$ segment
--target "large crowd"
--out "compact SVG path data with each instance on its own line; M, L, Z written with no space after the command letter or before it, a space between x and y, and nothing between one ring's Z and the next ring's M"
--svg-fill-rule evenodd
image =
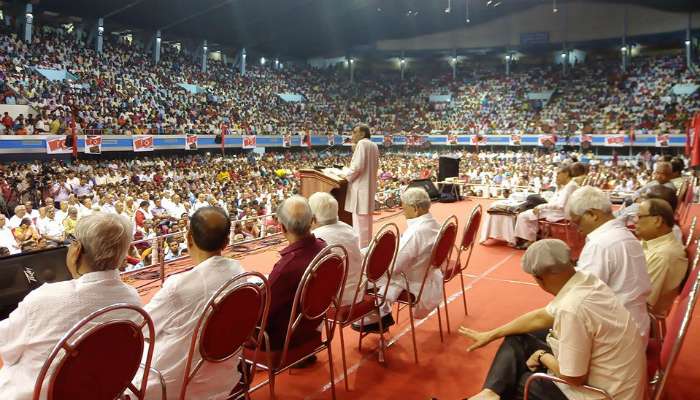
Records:
M346 133L359 123L368 123L376 133L423 133L453 131L484 134L539 133L607 133L634 130L638 131L683 132L690 116L700 109L700 93L687 96L674 95L671 90L673 84L698 82L687 69L681 55L639 57L622 73L616 60L593 60L578 64L564 77L558 66L514 66L511 76L505 76L501 66L460 65L460 79L453 81L449 73L408 73L403 81L397 73L357 71L355 83L349 82L347 69L341 68L317 69L292 63L260 65L250 62L245 75L218 60L209 60L206 72L201 71L201 59L170 45L163 45L159 65L142 46L118 36L106 35L103 54L85 46L63 27L40 26L36 29L31 43L26 43L13 33L0 35L0 104L30 104L37 111L37 115L2 116L0 130L5 134L66 133L74 128L80 133L117 134L218 134L224 129L233 134L248 132L256 134ZM49 80L37 72L36 68L66 70L73 78L62 80ZM431 103L429 99L432 94L451 94L450 103ZM553 92L550 100L531 100L527 93ZM302 95L302 102L286 102L278 94L292 93ZM180 84L197 85L197 93L188 92Z

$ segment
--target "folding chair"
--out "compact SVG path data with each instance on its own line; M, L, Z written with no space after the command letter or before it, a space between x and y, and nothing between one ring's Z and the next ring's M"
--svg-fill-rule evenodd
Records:
M562 384L570 385L565 381L559 378L549 375L545 373L534 373L528 377L525 385L524 392L523 400L528 400L529 396L529 389L531 384L536 380L545 380L554 382ZM605 390L586 385L581 386L576 386L578 389L582 389L590 392L602 397L607 400L613 400L612 396L608 394Z
M205 306L194 330L188 352L185 371L179 397L180 400L185 400L188 386L204 363L222 363L234 357L240 358L243 345L249 341L260 344L267 319L270 302L267 279L261 274L256 272L248 272L236 276L225 283L215 292ZM227 398L249 398L248 390L255 372L255 355L252 370L249 374L246 367L242 368L243 375L241 382L232 382L233 391ZM195 361L195 350L199 355L199 360ZM259 334L255 333L260 321Z
M148 381L148 374L152 371L159 375L157 371L151 369L155 331L152 319L142 308L128 304L119 303L97 310L80 321L64 335L52 350L39 373L34 388L33 399L74 399L113 400L122 396L128 388L139 400L144 398ZM136 388L132 383L140 367L143 367L140 387ZM141 364L142 356L147 342L145 363ZM162 396L166 398L165 388L161 376ZM48 384L42 397L42 391L48 375ZM144 337L143 328L147 327L148 337ZM134 321L142 318L140 324ZM105 363L109 363L109 368L105 368Z
M470 215L464 228L461 242L459 246L455 246L457 249L457 255L454 263L450 269L449 258L443 273L443 301L444 303L447 331L450 335L450 324L447 303L446 288L446 284L452 280L455 276L459 275L460 279L465 315L468 315L465 287L464 283L463 272L468 266L476 241L476 235L480 226L482 215L482 205L476 205L472 210ZM463 252L468 252L466 261L462 265L461 257Z
M275 376L283 372L298 363L325 349L328 353L331 390L333 399L335 399L335 389L333 363L331 345L336 324L327 318L327 312L332 305L338 309L347 274L347 257L338 256L337 251L344 253L344 247L337 245L333 245L325 248L312 260L303 275L294 297L290 318L282 351L271 349L268 332L263 332L263 342L257 343L254 349L244 348L244 355L246 362L251 363L260 354L260 360L256 360L257 366L268 370L269 378L249 390L252 392L269 383L271 397L275 398L274 385ZM325 340L321 334L292 347L290 345L295 332L300 325L302 321L312 321L320 319L325 331Z
M445 262L449 262L450 255L456 239L457 233L457 218L453 215L448 218L443 224L436 238L431 251L430 262L424 274L418 295L414 295L408 290L409 286L408 280L405 274L401 273L403 279L404 289L399 295L396 301L397 307L397 321L400 309L408 306L414 352L414 358L416 363L418 363L418 358L413 311L414 307L420 302L428 275L434 269L438 268L442 270ZM437 309L441 342L444 340L442 329L441 314Z
M694 268L691 284L687 285L689 289L682 292L675 309L671 317L669 326L666 337L662 343L655 342L650 341L647 353L647 358L648 370L650 378L650 385L651 399L656 400L661 400L668 382L668 378L680 352L692 318L695 305L697 301L698 292L700 285L700 280L697 275L697 268Z
M345 377L345 388L349 391L343 329L373 312L379 315L380 309L384 304L392 273L398 249L399 235L399 230L397 225L392 222L381 227L373 239L363 260L361 271L361 278L355 290L352 304L329 309L328 318L338 324L341 343L342 360ZM384 356L385 344L383 328L380 318L380 338L379 361L384 363ZM359 337L359 348L361 351L362 339L370 333L361 330ZM386 282L384 290L380 294L379 281ZM366 294L364 287L368 289Z

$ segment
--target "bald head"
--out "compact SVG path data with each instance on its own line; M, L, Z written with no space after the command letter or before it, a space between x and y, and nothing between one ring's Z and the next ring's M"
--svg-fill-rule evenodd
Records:
M280 204L277 211L277 217L279 221L284 227L286 231L296 236L301 237L305 236L309 234L313 215L307 200L303 197L299 196L291 196Z
M202 207L193 214L190 220L190 233L195 246L205 252L214 252L219 251L226 247L231 226L230 220L222 209L215 207Z

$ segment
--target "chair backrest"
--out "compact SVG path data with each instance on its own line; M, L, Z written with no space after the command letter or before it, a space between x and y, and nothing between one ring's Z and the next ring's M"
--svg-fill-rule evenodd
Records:
M688 296L681 298L669 319L666 335L661 347L659 362L659 367L660 379L656 387L653 398L656 400L661 400L668 377L675 362L682 346L690 324L697 299L700 282L696 277L691 285L692 287Z
M695 235L695 231L697 222L697 216L693 216L690 226L688 230L686 238L684 244L686 250L693 240Z
M393 266L398 252L399 234L399 230L397 225L393 223L388 223L381 227L373 239L369 246L363 261L362 270L368 281L375 282L383 277L388 278L393 271Z
M329 326L327 316L328 309L332 306L339 308L343 290L347 276L347 266L348 258L344 247L340 245L332 245L324 248L310 263L303 275L294 298L282 354L281 363L285 362L289 346L295 331L303 320L315 320L323 317L326 330L326 341L331 340L335 325L332 330ZM338 252L344 254L342 257Z
M468 265L474 245L476 244L476 238L480 225L483 211L481 205L477 204L472 210L463 229L463 235L460 243L457 249L457 255L455 261L451 269L448 262L445 278L447 279L455 275L459 271L464 270ZM462 265L461 256L463 251L469 251L469 253L466 261Z
M63 336L53 349L44 364L35 383L33 399L43 398L41 394L45 379L49 375L45 398L49 400L76 399L113 400L129 389L141 400L144 396L153 352L154 328L153 322L146 312L139 307L128 304L116 304L96 311L81 320ZM140 388L133 387L132 382L139 369L146 346L146 360ZM147 347L143 331L146 326L150 342ZM55 367L48 373L55 361ZM139 318L142 322L136 323ZM126 316L130 314L132 318Z
M260 338L255 338L256 329L260 323L259 336L264 330L270 303L267 280L262 274L255 272L247 272L236 276L227 281L210 297L203 310L194 329L188 353L183 383L181 390L180 398L184 399L188 385L204 362L218 363L228 360L239 352L245 343L252 339L259 342ZM197 348L201 357L193 368L191 364Z
M439 269L444 270L442 266L449 262L456 239L458 228L458 221L455 215L451 215L448 219L444 221L432 247L429 268L426 269L418 295L415 301L416 303L420 302L424 286L428 276L433 269Z

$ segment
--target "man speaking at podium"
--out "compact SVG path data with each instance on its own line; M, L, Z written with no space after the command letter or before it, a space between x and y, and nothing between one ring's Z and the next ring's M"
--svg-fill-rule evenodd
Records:
M345 211L352 213L353 228L358 235L361 248L367 247L372 238L372 214L374 210L375 195L377 188L377 180L379 151L377 145L370 140L370 131L367 125L359 125L353 129L352 140L354 152L350 166L346 174L348 185L345 203Z

